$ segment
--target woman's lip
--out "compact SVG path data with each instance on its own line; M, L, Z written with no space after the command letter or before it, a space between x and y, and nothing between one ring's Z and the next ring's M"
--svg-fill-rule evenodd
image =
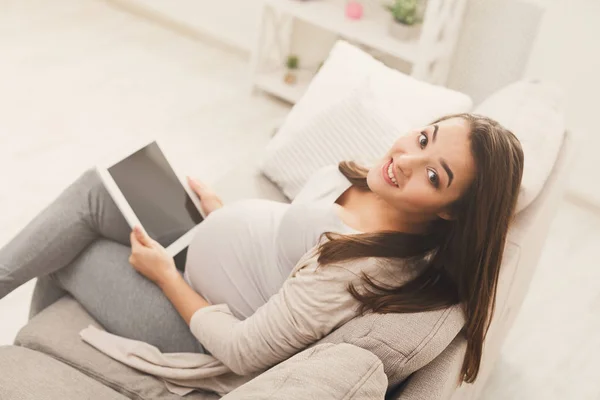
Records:
M390 178L388 174L388 169L393 160L391 160L385 164L384 165L382 168L382 174L385 181L390 185L397 188L398 186L395 184L393 182Z

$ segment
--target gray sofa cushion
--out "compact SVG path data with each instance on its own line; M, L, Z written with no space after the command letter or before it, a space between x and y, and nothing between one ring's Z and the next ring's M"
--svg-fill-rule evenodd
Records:
M140 399L180 400L180 397L169 392L163 382L149 375L141 373L110 358L82 341L79 336L80 330L89 325L99 326L79 304L72 298L67 296L62 298L33 318L19 333L15 341L18 345L42 352L78 369L101 383L106 385L127 397L133 399ZM185 397L189 400L207 400L218 399L218 395L202 392L195 392Z
M293 400L316 399L339 399L356 400L360 399L383 400L387 389L387 381L381 361L372 353L358 347L346 343L338 344L325 343L299 353L272 368L226 395L223 399L239 400L248 399Z
M391 388L396 386L412 374L436 358L456 337L464 325L464 314L458 305L442 310L411 314L381 314L371 313L351 320L316 343L349 343L367 350L376 355L382 362Z
M0 347L0 399L7 400L79 400L83 399L96 400L125 400L126 398L109 388L76 370L44 354L21 347L11 346Z

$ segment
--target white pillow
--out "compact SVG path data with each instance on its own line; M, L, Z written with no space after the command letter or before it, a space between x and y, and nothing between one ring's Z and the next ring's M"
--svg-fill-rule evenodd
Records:
M423 82L388 67L368 54L344 41L338 41L332 49L326 61L313 79L304 95L292 109L276 135L267 147L274 149L290 138L304 126L312 122L313 118L323 110L342 100L367 80L374 98L375 107L393 123L403 127L405 123L413 127L422 126L441 116L452 113L467 112L472 108L472 100L465 94L442 87Z
M340 102L327 108L314 118L305 126L293 134L276 148L267 148L261 168L264 174L272 181L277 184L289 199L294 199L311 175L321 168L345 160L352 160L366 165L382 157L398 137L409 129L408 123L404 122L401 128L398 122L393 124L376 110L366 86L357 89Z
M473 112L487 116L496 120L516 135L521 142L524 154L524 172L516 212L522 211L538 196L551 172L563 141L565 130L565 121L561 90L555 85L530 81L519 81L508 86L493 94L481 103Z

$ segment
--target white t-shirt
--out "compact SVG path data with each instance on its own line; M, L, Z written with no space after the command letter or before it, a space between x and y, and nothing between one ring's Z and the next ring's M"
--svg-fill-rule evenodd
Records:
M321 234L326 231L348 234L359 233L342 222L335 210L335 202L351 185L336 165L323 168L312 176L291 204L261 199L250 199L231 203L213 212L199 225L198 230L189 247L184 275L187 282L211 304L227 304L233 315L240 319L245 319L251 315L279 290L301 257L316 245Z

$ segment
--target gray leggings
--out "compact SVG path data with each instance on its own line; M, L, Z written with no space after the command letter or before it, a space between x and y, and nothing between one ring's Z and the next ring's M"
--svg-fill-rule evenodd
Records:
M32 317L67 293L72 295L106 330L117 335L143 341L158 347L162 352L204 352L203 347L191 333L188 326L158 287L135 271L128 261L130 250L129 234L131 229L105 188L95 170L91 168L60 194L58 198L39 214L14 238L0 250L0 300L16 288L35 277L39 278L31 305Z

